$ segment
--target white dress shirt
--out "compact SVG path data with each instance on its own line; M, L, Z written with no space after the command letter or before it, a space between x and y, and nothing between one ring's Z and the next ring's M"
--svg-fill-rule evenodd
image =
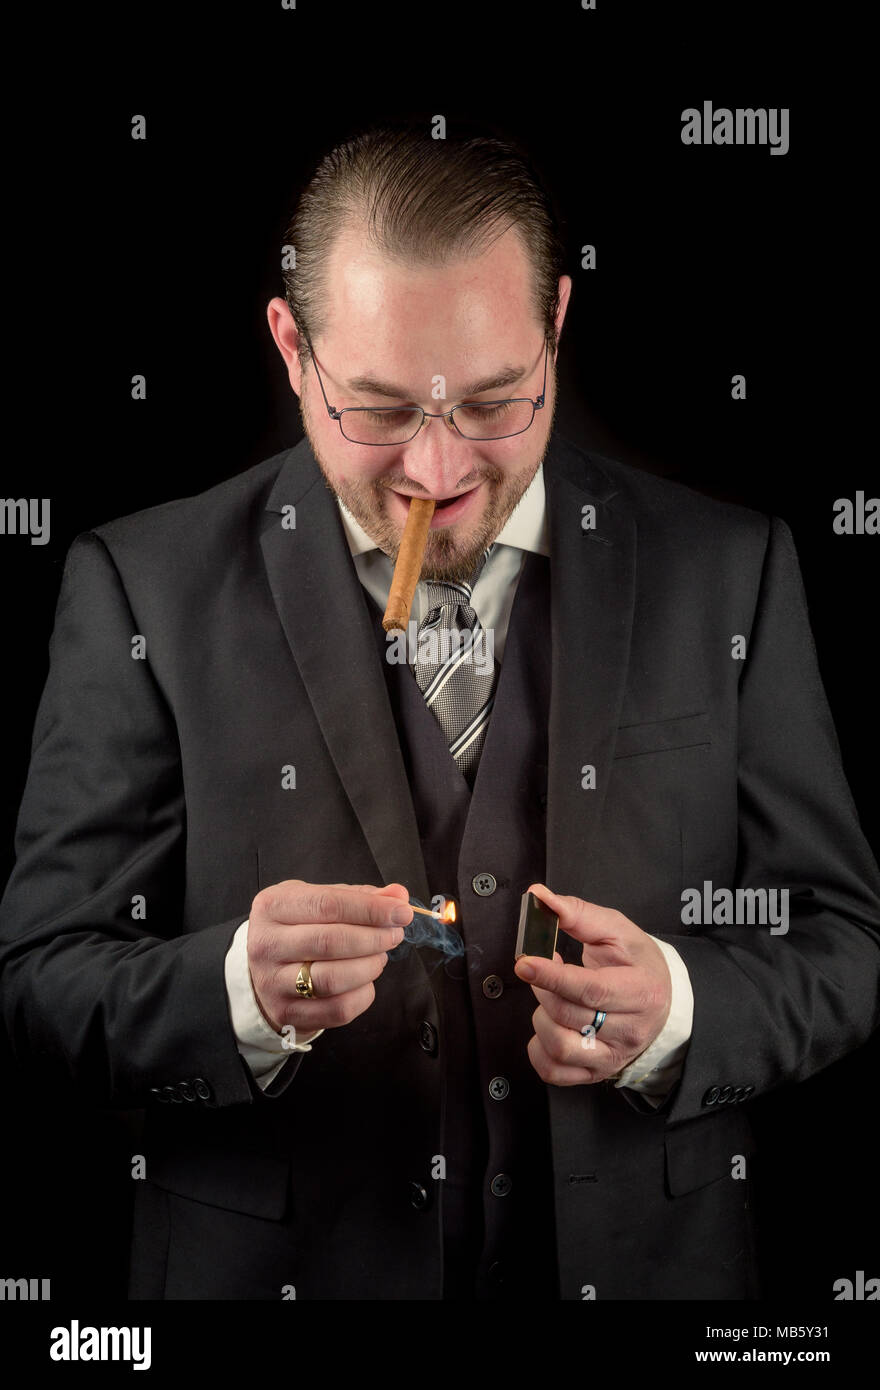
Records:
M543 464L495 541L495 546L474 587L471 601L484 629L493 631L495 660L501 661L515 594L526 552L549 555ZM248 923L246 919L237 930L225 961L225 978L232 1024L240 1051L261 1089L265 1089L279 1072L291 1051L307 1052L324 1030L297 1035L291 1030L286 1037L276 1032L262 1015L251 984L247 954ZM672 994L669 1014L661 1032L648 1048L620 1073L614 1084L637 1092L653 1106L659 1106L680 1075L692 1031L693 997L688 971L678 952L666 942L653 938L664 956L671 976ZM385 610L393 571L391 559L381 551L341 502L337 505L360 582L381 609ZM428 608L426 584L418 583L410 616L420 623Z

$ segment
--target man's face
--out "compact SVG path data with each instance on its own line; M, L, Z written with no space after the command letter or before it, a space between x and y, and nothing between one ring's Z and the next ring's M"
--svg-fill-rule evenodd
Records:
M543 379L545 337L532 305L530 265L517 235L509 230L483 255L435 269L394 263L366 244L363 231L348 229L338 237L329 257L326 282L326 326L313 345L328 401L336 408L420 405L428 412L442 412L461 402L539 396ZM486 546L496 537L536 473L547 446L555 404L554 355L548 358L546 404L523 434L496 441L468 441L443 419L427 420L416 437L405 444L376 447L349 442L328 415L313 364L302 374L295 349L296 333L282 300L270 304L270 323L300 400L305 432L328 485L385 553L395 560L412 496L437 499L422 574L426 578L467 580ZM475 393L473 387L504 376L504 383Z

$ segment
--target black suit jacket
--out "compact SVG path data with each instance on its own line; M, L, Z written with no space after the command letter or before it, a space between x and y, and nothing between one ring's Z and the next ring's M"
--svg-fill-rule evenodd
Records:
M438 1208L414 1209L407 1197L435 1151L441 1076L413 1043L421 1020L437 1016L431 983L416 951L382 978L370 1010L290 1059L266 1094L254 1082L236 1047L224 987L224 956L258 889L281 880L403 882L424 901L430 892L369 608L351 560L335 503L305 442L204 493L143 511L78 536L67 557L0 934L5 1022L20 1060L99 1106L145 1109L147 1180L137 1184L132 1296L277 1298L292 1285L300 1297L440 1297L443 1280ZM549 1089L561 1297L579 1299L588 1284L602 1297L744 1297L756 1292L748 1183L731 1178L732 1155L754 1155L748 1099L809 1076L865 1041L878 1022L878 872L859 828L822 687L792 538L784 523L581 451L556 435L545 462L551 550L551 632L535 634L536 659L551 661L546 881L557 890L615 907L681 952L694 987L694 1029L681 1080L658 1113L632 1092L607 1085ZM791 928L681 923L681 892L704 884L789 889ZM582 788L581 767L596 767L596 790ZM579 961L578 945L563 937L565 957ZM732 656L735 638L746 639L746 660Z

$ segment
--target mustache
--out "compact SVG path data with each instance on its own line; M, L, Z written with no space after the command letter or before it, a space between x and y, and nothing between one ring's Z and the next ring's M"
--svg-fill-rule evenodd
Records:
M450 497L466 492L474 488L482 482L500 483L504 481L505 475L501 469L492 468L481 474L466 478L459 482ZM412 480L405 476L400 478L378 481L374 481L374 486L379 490L392 490L416 497L426 497L430 495L427 491L418 492L412 490Z

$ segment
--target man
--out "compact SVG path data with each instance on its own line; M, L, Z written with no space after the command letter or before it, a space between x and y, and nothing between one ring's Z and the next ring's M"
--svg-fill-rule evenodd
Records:
M846 786L814 655L796 557L785 524L580 451L553 432L557 352L571 287L545 197L517 151L496 141L442 142L408 131L374 131L330 153L303 194L287 239L297 259L267 317L302 409L306 440L206 494L157 507L78 536L68 556L2 926L5 1016L15 1048L102 1105L145 1108L146 1177L136 1185L131 1298L748 1298L758 1293L748 1099L809 1076L863 1042L877 1024L878 878ZM398 546L412 497L436 500L414 612L414 653L381 627ZM560 917L554 960L513 958L521 894L530 888ZM493 663L431 655L430 634L492 636ZM413 914L408 900L457 905L453 927Z

